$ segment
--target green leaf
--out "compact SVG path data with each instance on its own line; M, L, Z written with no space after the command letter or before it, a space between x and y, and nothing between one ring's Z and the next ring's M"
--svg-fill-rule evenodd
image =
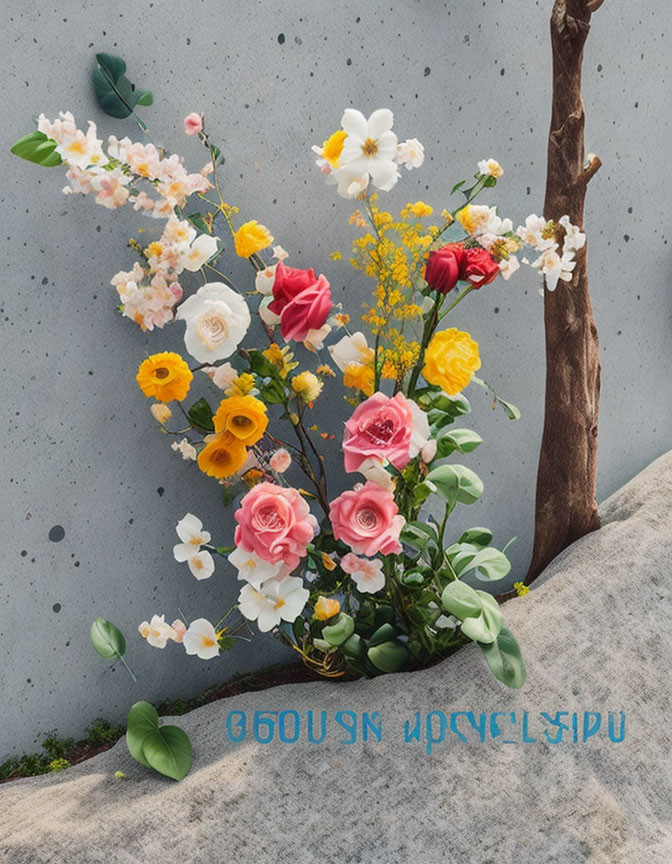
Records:
M494 597L486 592L474 589L459 580L450 583L443 591L441 600L444 609L451 614L461 620L461 629L464 635L468 638L478 642L490 643L495 640L502 627L502 617L499 605Z
M54 167L61 164L62 160L60 155L56 152L57 142L52 139L47 137L44 133L36 130L23 137L11 147L11 153L25 160L47 167Z
M464 532L458 539L458 543L468 543L480 547L487 547L492 541L493 534L489 529L481 527L475 527Z
M400 537L401 542L406 544L425 555L432 547L438 548L438 537L435 530L432 526L417 521L415 522L407 523L402 530Z
M248 488L244 481L240 480L229 485L224 485L223 487L222 498L224 506L227 507L231 505L239 495L244 493Z
M114 658L120 658L124 655L126 648L126 642L125 638L119 629L110 622L99 616L92 624L90 630L90 636L93 646L99 655L107 659Z
M281 382L278 380L271 380L269 383L260 388L260 396L265 403L270 404L280 404L284 403L286 398L285 389Z
M143 755L150 767L162 774L178 781L182 779L188 772L191 766L191 742L185 731L176 725L167 725L157 729L146 736L142 745Z
M262 377L270 377L275 378L279 374L277 369L259 350L251 350L249 353L249 361L251 370Z
M361 638L357 633L353 633L341 646L341 650L345 656L353 659L360 656L362 647L362 642Z
M146 767L151 767L143 752L143 744L146 737L158 728L158 714L155 708L149 703L145 701L139 701L133 705L129 711L127 722L126 741L129 752L132 757Z
M494 676L500 681L511 688L518 689L524 684L526 677L526 671L520 648L514 636L508 628L503 626L494 643L479 645Z
M479 477L472 471L464 466L458 465L443 465L431 470L424 481L434 485L438 494L442 496L452 507L457 503L472 504L482 495L484 487Z
M202 233L206 234L210 234L208 226L202 213L195 213L187 216L186 219L190 222Z
M397 632L391 623L384 623L371 635L368 642L371 647L381 643L393 640L396 638Z
M457 580L448 584L442 593L441 600L443 607L448 613L453 615L461 620L471 617L476 617L480 615L482 611L482 605L478 596L477 591L467 584Z
M504 400L499 397L496 397L496 403L502 406L503 409L507 415L511 420L517 420L521 418L521 412L516 406L511 403Z
M450 193L451 195L462 187L466 182L466 180L462 180L455 184Z
M481 444L483 440L479 434L469 429L454 429L442 435L437 441L437 458L444 458L450 455L456 450L461 453L468 453L473 451Z
M398 642L394 641L387 641L368 648L367 654L369 661L380 671L386 673L391 673L399 671L405 666L408 661L409 653L405 646Z
M188 412L189 417L195 425L204 430L210 432L214 431L213 413L211 407L206 399L201 397L192 405Z
M353 618L345 613L340 613L333 624L324 627L322 633L323 638L332 645L339 647L352 636L355 628L355 623Z
M475 569L477 578L492 581L504 578L510 571L511 565L505 554L499 550L493 547L487 547L478 552L466 569Z
M150 91L136 90L135 86L126 76L126 63L120 56L104 53L96 54L97 67L93 73L93 81L96 97L100 106L104 112L110 116L121 119L129 116L137 104L148 105L152 104L153 98Z

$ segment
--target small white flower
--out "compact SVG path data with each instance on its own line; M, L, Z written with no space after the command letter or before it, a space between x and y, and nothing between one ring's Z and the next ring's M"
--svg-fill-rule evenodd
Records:
M188 655L196 655L201 659L210 659L219 655L219 648L216 631L211 623L205 619L201 618L192 622L183 637L182 642Z
M202 371L209 376L215 385L222 390L226 390L230 388L234 380L238 377L238 373L234 367L228 362L217 366L213 366L205 367Z
M173 547L173 553L176 561L181 562L187 561L192 555L200 551L200 547L209 543L211 539L210 533L204 530L201 520L191 513L187 513L176 525L176 532L181 542Z
M214 559L209 551L205 550L192 554L187 560L190 571L195 578L200 581L210 578L214 572L215 568Z
M258 308L258 312L259 316L264 323L270 327L273 327L280 323L280 316L273 312L268 307L273 300L273 296L266 296L261 302Z
M191 272L196 272L216 254L218 247L218 237L212 236L205 234L200 234L192 243L188 250L180 255L180 264L187 270Z
M420 141L415 139L409 139L397 145L396 152L396 160L399 164L403 164L409 170L421 167L424 161L424 148Z
M173 441L170 448L180 453L185 461L191 460L195 461L197 458L197 452L194 446L189 442L187 438L183 438L180 442Z
M273 257L278 261L283 261L287 258L289 254L283 247L279 245L272 246Z
M284 448L278 448L272 455L269 460L269 464L272 470L279 474L285 473L289 468L292 462L292 458L289 452Z
M501 165L493 158L478 161L478 172L484 176L491 176L497 179L503 175L503 170Z
M542 233L547 224L547 220L532 213L526 218L524 226L518 226L515 233L520 237L524 244L534 247L538 251L542 251L555 245L554 237L543 238Z
M375 593L381 590L385 585L385 576L383 570L383 562L378 559L371 559L361 558L349 552L341 560L341 568L350 575L360 593Z
M563 243L563 253L579 250L585 246L586 239L586 235L580 231L579 227L570 223L569 216L565 215L559 220L559 224L565 229L565 235Z
M385 460L378 459L374 457L368 457L359 466L358 471L369 481L373 482L387 490L393 492L395 488L394 480L385 467L389 462Z
M347 134L339 161L338 175L342 170L353 178L359 178L366 174L370 175L375 186L381 190L388 191L395 185L399 176L398 168L395 161L397 142L397 136L392 132L393 114L389 109L379 109L373 112L368 119L359 111L353 109L346 109L341 120L342 127Z
M185 321L186 327L184 339L187 350L199 363L210 362L225 359L233 354L244 337L251 323L250 311L243 297L223 283L206 283L193 295L187 298L178 309L176 319Z
M560 256L557 251L557 243L551 248L547 249L530 265L544 276L547 290L553 292L556 288L559 280L567 281L571 281L573 271L576 265L573 252L568 252Z
M268 632L280 624L281 620L292 622L301 614L309 597L309 591L303 587L302 578L289 576L281 580L274 579L262 585L259 591L250 584L245 585L241 590L238 600L240 613L249 620L256 621L260 632Z
M165 615L154 615L150 622L144 621L139 625L138 630L141 636L146 639L151 646L164 649L169 639L177 641L178 635L176 631L169 625L165 621Z
M324 341L331 331L331 326L326 322L320 329L310 329L306 335L306 337L303 341L304 347L308 350L315 353L322 350Z
M517 257L511 254L508 259L504 259L499 262L500 274L506 281L519 269L520 263Z
M421 460L426 464L430 464L435 457L437 450L437 441L433 439L429 439L423 447L421 451Z
M255 288L257 292L265 296L268 296L272 294L276 273L276 265L274 265L257 272L255 279Z
M277 578L284 567L283 562L273 564L260 558L256 553L246 551L239 546L227 556L229 561L238 572L238 579L245 581L257 589L268 580Z
M368 346L366 337L363 332L358 331L351 335L347 335L343 337L335 344L328 347L329 354L341 372L345 372L350 363L357 363L363 365L367 365L373 362L374 356L374 350Z

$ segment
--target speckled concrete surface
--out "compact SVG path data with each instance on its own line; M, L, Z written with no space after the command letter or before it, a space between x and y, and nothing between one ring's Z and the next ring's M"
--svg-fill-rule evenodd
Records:
M230 519L219 507L217 487L188 470L154 428L132 376L145 353L182 344L179 331L144 335L115 313L110 277L133 261L124 243L142 221L132 213L111 214L87 201L61 196L62 175L5 157L0 194L3 217L1 327L4 433L0 598L0 757L32 744L49 728L76 735L98 715L119 719L135 699L191 694L211 683L286 655L271 638L258 639L217 662L196 662L177 650L156 652L131 637L139 621L156 611L208 616L228 607L238 590L225 569L207 583L196 583L171 556L174 522L191 509L226 540ZM337 125L343 107L352 104L368 111L385 104L394 109L398 133L423 140L428 156L424 169L405 176L388 199L393 206L421 197L441 209L454 182L472 173L477 159L494 154L506 167L496 200L514 221L542 208L549 97L548 1L512 0L454 3L431 0L327 3L322 0L246 2L51 2L35 5L6 0L2 13L2 152L32 127L32 117L71 108L79 120L94 119L103 134L135 134L131 124L102 116L93 99L88 79L95 50L124 54L132 80L155 91L155 106L143 112L155 136L200 169L204 152L181 132L181 118L191 110L204 111L227 159L226 196L267 224L298 265L312 265L328 274L336 297L355 312L370 286L346 264L328 258L335 249L348 253L350 208L316 174L308 148ZM672 306L667 210L672 178L663 165L670 132L670 59L664 39L672 14L662 0L645 4L605 4L595 18L584 64L589 146L605 163L590 187L587 216L591 280L604 369L600 441L600 497L607 495L670 445L672 354L669 349ZM512 552L516 577L522 573L530 550L532 506L544 387L542 305L532 273L484 291L460 309L459 322L482 342L483 374L524 411L517 425L490 411L486 397L474 392L471 422L486 440L469 461L487 483L485 499L456 517L456 528L488 523L499 541L519 536ZM113 619L130 636L129 660L140 675L138 685L93 653L88 641L88 625L97 614ZM345 415L337 394L322 401L323 418Z

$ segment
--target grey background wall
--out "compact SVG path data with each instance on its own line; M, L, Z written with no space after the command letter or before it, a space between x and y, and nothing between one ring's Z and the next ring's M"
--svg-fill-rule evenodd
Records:
M420 197L441 210L455 181L472 174L477 159L494 155L506 168L495 199L515 221L542 208L550 85L547 21L552 0L331 2L320 0L248 2L69 2L34 4L6 0L2 14L2 302L3 439L0 598L0 757L32 744L48 729L77 735L98 715L121 720L132 701L191 694L237 673L290 657L271 637L260 637L216 661L195 661L176 646L157 652L134 635L138 623L155 612L216 617L238 594L232 571L221 564L211 581L198 583L171 557L175 522L190 509L224 542L230 534L230 515L220 507L218 487L170 452L134 383L135 367L147 352L181 347L181 328L145 335L117 315L110 277L133 261L124 244L144 221L130 212L110 213L86 200L62 196L63 175L8 157L8 146L32 128L34 116L71 109L80 123L93 118L103 134L137 135L132 123L103 117L93 98L88 81L95 51L119 52L128 60L131 79L155 92L156 106L142 111L156 137L198 171L204 160L202 148L181 133L181 119L190 111L203 111L226 156L226 197L270 227L295 264L322 269L354 317L370 286L347 265L352 205L337 198L315 171L309 148L336 127L344 106L393 108L399 135L419 137L428 155L424 168L406 175L385 201L395 208ZM591 282L603 361L599 494L603 498L672 444L671 262L668 240L670 101L669 7L661 0L639 5L608 0L595 17L584 64L589 146L605 163L590 187L587 215ZM485 375L524 412L516 425L490 410L486 396L475 391L471 421L486 441L469 462L487 482L484 500L455 518L455 529L487 523L501 542L518 535L512 554L515 576L522 576L531 548L534 479L541 429L544 381L542 305L533 273L522 271L516 279L486 288L461 308L457 322L481 340ZM88 641L88 625L97 614L114 620L129 636L128 658L140 677L138 684L94 653ZM318 403L318 419L336 431L347 409L337 392ZM251 285L251 273L240 266L235 276ZM341 263L328 258L336 248L345 254ZM340 465L335 443L329 458Z

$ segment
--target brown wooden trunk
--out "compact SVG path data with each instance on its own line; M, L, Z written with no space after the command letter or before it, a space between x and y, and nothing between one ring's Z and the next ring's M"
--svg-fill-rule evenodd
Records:
M544 425L537 481L533 556L525 582L529 585L556 555L576 540L600 526L595 498L600 370L597 333L588 290L586 247L576 255L576 265L571 283L560 282L554 292L545 291L544 310L546 345L546 384ZM601 165L598 158L593 156L587 165L584 150L584 111L581 90L581 70L584 44L589 32L591 13L603 0L555 0L551 18L551 38L553 57L553 81L552 114L549 142L544 217L558 221L566 213L572 223L582 227L587 183Z

